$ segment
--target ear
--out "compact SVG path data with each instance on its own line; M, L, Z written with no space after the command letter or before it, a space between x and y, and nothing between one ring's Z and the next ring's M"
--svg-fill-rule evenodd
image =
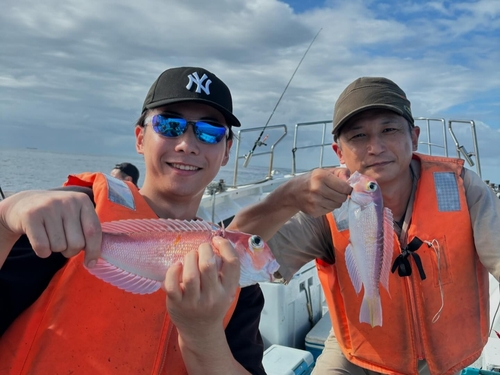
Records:
M230 150L232 146L233 142L233 140L227 140L226 142L225 153L221 163L221 166L225 166L228 163L230 154Z
M411 132L412 144L412 151L417 151L418 147L418 141L420 132L420 128L418 126L414 126Z
M345 166L345 162L343 158L343 154L341 148L338 143L333 143L332 146L333 151L336 153L339 160L340 164L344 164Z
M136 151L140 154L144 154L144 137L145 127L144 127L137 125L135 129L136 145Z
M132 182L132 177L131 177L127 175L124 179L125 181L129 181Z

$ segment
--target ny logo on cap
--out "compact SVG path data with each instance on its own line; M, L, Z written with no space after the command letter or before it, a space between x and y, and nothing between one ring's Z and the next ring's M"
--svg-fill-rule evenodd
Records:
M189 82L186 87L189 91L190 90L194 82L197 86L195 92L200 94L202 89L204 91L206 95L210 95L209 87L212 82L209 78L207 81L208 76L204 73L200 80L197 72L195 72L188 75L189 81ZM202 83L206 80L207 80L204 84Z

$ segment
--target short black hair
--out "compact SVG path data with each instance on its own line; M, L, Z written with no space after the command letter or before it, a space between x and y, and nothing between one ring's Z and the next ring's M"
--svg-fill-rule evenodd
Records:
M140 174L138 168L134 165L130 163L126 162L118 164L116 164L114 168L119 170L123 173L131 177L132 178L132 182L137 186Z

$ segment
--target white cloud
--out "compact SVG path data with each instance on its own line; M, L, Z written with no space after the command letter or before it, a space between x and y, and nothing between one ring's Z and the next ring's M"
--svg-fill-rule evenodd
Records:
M232 90L236 114L246 127L264 125L311 40L321 27L321 32L302 64L272 118L271 124L288 123L290 133L294 123L330 119L335 100L346 85L359 76L386 76L397 82L409 95L415 116L475 119L479 123L478 132L482 154L492 160L498 153L499 105L500 99L499 43L500 37L500 1L463 1L327 1L323 4L318 2L308 10L296 14L288 4L275 0L246 0L122 1L8 0L0 14L0 73L0 130L4 136L0 140L0 147L25 146L27 134L37 142L39 148L112 153L132 152L133 122L137 118L145 95L151 83L165 68L181 65L199 65L211 70L222 78Z

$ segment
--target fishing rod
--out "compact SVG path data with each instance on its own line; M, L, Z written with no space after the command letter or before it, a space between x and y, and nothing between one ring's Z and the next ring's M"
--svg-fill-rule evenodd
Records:
M301 64L320 32L322 31L322 27L314 37L301 59L286 86L283 92L277 102L271 114L257 139L254 144L252 149L245 155L245 160L242 167L247 167L252 156L257 146L260 146L264 143L260 141L262 137L264 132L268 125L280 102L288 88L295 75Z

